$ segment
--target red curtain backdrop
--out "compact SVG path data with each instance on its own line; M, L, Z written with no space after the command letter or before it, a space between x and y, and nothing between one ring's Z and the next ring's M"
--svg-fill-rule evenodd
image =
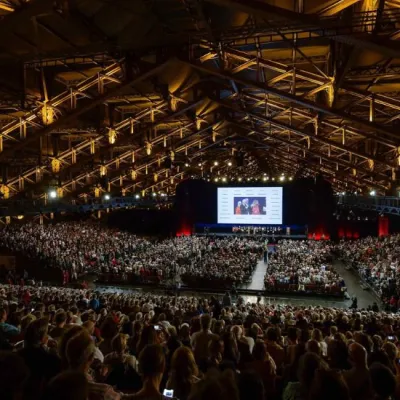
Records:
M316 229L311 229L308 234L308 239L323 240L329 240L330 238L327 228L321 226L319 227L314 228Z
M189 223L185 221L181 221L178 231L176 232L176 236L190 236L192 233L192 227Z
M348 239L357 239L360 237L359 226L356 222L350 221L352 222L346 221L340 221L339 225L338 226L338 235L339 239L345 238Z
M378 220L378 233L379 237L389 235L389 218L384 216L380 216Z

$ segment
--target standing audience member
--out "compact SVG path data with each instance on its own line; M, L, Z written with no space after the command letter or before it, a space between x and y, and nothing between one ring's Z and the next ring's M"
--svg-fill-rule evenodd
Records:
M172 389L174 392L174 397L176 397L180 400L187 400L191 391L192 385L199 381L199 372L192 352L187 346L183 346L174 351L172 358L170 375L166 385L167 389Z
M213 334L210 329L211 325L211 317L207 314L203 314L200 318L201 330L193 334L191 338L191 343L193 350L195 358L198 364L204 363L208 355L208 347L210 342L215 339L218 339L218 336Z
M371 386L370 375L367 364L367 353L364 347L357 343L354 343L349 346L349 358L352 365L351 369L343 372L343 375L349 389L350 395L353 400L361 400L369 398L371 395Z

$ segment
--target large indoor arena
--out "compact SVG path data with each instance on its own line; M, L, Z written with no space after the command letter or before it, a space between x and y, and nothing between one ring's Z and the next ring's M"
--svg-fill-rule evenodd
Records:
M400 38L400 0L0 0L0 398L7 400L155 400L400 400Z

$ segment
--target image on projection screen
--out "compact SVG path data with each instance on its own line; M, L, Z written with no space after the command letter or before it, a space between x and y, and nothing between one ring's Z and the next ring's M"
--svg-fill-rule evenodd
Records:
M236 188L218 188L218 196L217 200L218 214L218 223L235 224L282 224L282 213L283 191L282 187L238 187Z

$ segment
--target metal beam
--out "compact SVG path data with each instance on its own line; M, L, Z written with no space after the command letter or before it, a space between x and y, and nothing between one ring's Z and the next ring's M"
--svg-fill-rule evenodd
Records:
M207 67L194 63L188 61L184 61L196 69L206 74L213 75L226 80L232 80L246 87L253 87L266 93L274 95L288 102L297 104L303 107L312 109L330 117L334 117L352 122L368 130L378 131L390 138L391 145L400 145L400 139L397 133L379 124L373 123L347 113L343 111L334 109L330 107L324 106L303 98L266 85L262 83L253 81L239 77L226 71L222 71Z
M186 104L183 108L175 112L167 112L163 110L168 106L168 101L162 101L153 108L145 110L116 124L111 128L117 132L115 143L109 145L107 135L98 135L97 137L88 139L61 153L56 157L61 163L59 172L65 174L92 160L97 157L105 155L116 146L123 146L130 143L133 138L141 138L148 130L179 116L202 103L203 99ZM30 169L21 173L17 177L8 180L7 185L14 194L19 191L21 195L26 192L46 184L52 180L51 163L49 159L48 163L39 167ZM123 134L123 131L130 128L133 122L137 123L154 112L159 112L165 116L156 120L139 131L134 132L134 134ZM163 140L164 136L169 137L175 133L179 133L180 129L186 130L188 126L193 126L195 122L191 122L185 125L172 131L168 134L159 136L152 141L152 145L156 144ZM39 168L41 175L48 173L48 178L41 179L36 179L36 172ZM21 179L25 180L23 193L17 189ZM137 153L146 147L144 146L132 150L127 154L131 157L132 151ZM118 154L113 160L118 159L122 160L126 157L126 153L122 154ZM103 148L101 146L105 140L106 144ZM95 147L94 152L89 151L93 147ZM80 160L76 161L77 157Z
M316 7L313 8L306 13L310 14L317 14L320 16L331 16L339 13L345 9L363 0L331 0L328 4L324 2Z
M348 43L380 53L385 54L389 57L397 58L400 57L400 49L397 45L397 43L393 43L389 40L381 38L374 38L367 34L361 35L341 34L337 32L338 20L331 22L329 26L326 21L321 20L318 16L310 14L302 14L266 3L255 0L205 0L205 1L232 9L236 9L270 21L273 14L279 18L274 23L279 30L279 20L285 19L289 21L302 23L311 28L318 35L320 30L332 30L332 39L344 43Z
M48 134L55 130L60 128L75 120L76 118L97 106L98 105L103 103L111 97L119 95L135 84L147 79L162 70L168 62L166 62L140 73L132 78L133 79L117 88L99 96L93 99L87 104L58 119L51 124L31 134L26 140L18 142L13 146L0 153L0 160L3 160L7 157L12 156L14 152L20 150L36 140L38 138Z
M304 150L309 153L316 155L312 150L306 150L303 146L297 145L279 137L270 134L259 129L255 129L251 126L233 121L230 121L231 124L241 128L245 129L250 132L253 132L265 137L279 141L288 145L289 146ZM338 173L338 171L326 165L318 164L311 160L305 157L299 155L294 152L290 152L290 156L312 165L320 167L315 171L316 173L321 172L321 168L324 168L332 174L336 178L334 179L343 180L345 182ZM355 181L363 182L368 185L378 186L384 189L387 187L376 182L371 182L359 177L352 177L349 174L346 178L356 186L358 186ZM281 149L274 147L270 147L271 151L283 152ZM267 143L259 142L264 145ZM317 157L321 157L318 154Z

